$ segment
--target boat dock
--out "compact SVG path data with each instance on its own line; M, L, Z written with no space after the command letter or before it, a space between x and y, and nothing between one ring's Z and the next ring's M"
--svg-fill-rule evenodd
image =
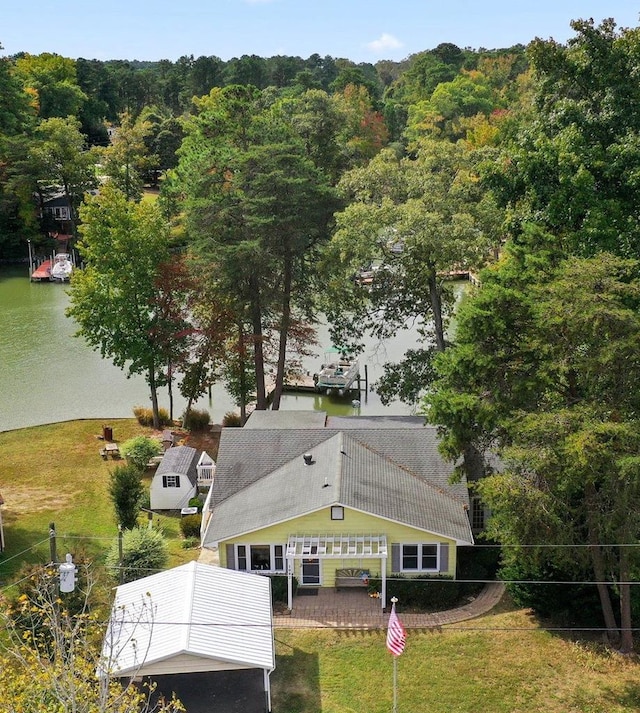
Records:
M325 388L318 388L313 376L309 374L300 374L296 375L291 375L286 378L283 387L283 392L290 393L314 393L325 392ZM364 367L364 378L358 373L351 383L349 390L359 392L368 390L368 375L367 364ZM274 384L272 380L268 380L266 385L267 397L269 401L274 391ZM364 380L364 387L362 383Z
M30 280L34 282L49 281L51 280L51 271L53 264L53 260L49 259L41 262L39 266L32 272L30 276Z

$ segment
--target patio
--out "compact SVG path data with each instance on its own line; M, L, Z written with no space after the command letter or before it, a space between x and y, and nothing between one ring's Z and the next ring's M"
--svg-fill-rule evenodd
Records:
M365 589L356 589L336 591L330 588L318 588L317 594L310 596L297 594L294 598L292 611L274 611L274 628L327 628L350 629L383 629L387 627L388 613L382 612L380 599L369 597ZM504 585L499 582L487 584L477 597L454 609L431 613L414 613L402 612L401 602L398 611L405 628L434 628L473 618L489 611L499 602L504 591Z
M274 611L273 622L274 628L327 628L350 629L386 629L388 622L388 613L382 612L380 599L370 597L364 587L337 591L332 588L318 587L314 595L298 594L294 598L292 611L282 610ZM493 582L486 585L476 598L455 609L432 613L408 613L402 611L402 602L398 606L398 612L405 628L434 628L474 618L489 611L498 604L504 592L504 585L500 582ZM202 548L199 560L219 567L217 551Z

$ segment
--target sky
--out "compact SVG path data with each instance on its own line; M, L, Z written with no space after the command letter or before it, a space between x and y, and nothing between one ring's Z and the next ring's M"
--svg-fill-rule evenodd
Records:
M373 63L382 59L398 61L444 42L475 49L508 47L518 43L526 44L536 37L564 42L574 34L569 24L572 19L591 17L597 22L612 16L620 27L639 26L640 0L231 0L39 0L0 0L0 54L49 52L76 59L176 60L181 56L216 56L226 61L244 54L263 56L288 55L306 59L313 54Z

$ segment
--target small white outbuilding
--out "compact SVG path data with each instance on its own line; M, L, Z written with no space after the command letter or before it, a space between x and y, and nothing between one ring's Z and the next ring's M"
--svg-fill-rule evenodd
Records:
M221 697L239 700L242 710L271 711L269 674L275 669L275 661L270 580L266 577L240 572L194 561L117 587L111 616L103 647L104 672L115 678L152 678L159 692L170 697L173 691L185 704L184 695L197 699L198 707L220 702ZM245 699L250 688L252 700Z
M176 446L167 450L162 459L152 479L150 490L150 506L152 510L179 510L188 506L189 500L197 494L197 466L201 455L200 451L188 446Z

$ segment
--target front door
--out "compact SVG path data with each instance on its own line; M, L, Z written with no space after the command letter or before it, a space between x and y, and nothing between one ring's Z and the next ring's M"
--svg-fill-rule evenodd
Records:
M302 560L301 573L301 580L300 584L303 586L316 585L316 586L320 584L320 561L316 558L307 558Z

